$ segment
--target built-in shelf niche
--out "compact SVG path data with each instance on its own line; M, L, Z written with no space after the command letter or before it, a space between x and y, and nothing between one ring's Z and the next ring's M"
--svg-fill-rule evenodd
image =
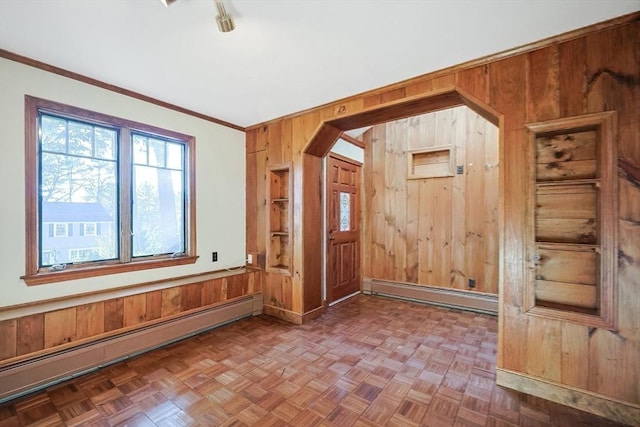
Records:
M408 151L408 174L407 179L416 179L455 176L455 160L454 147L450 145L445 146L437 146L412 150Z
M292 227L292 175L290 162L271 166L268 169L268 223L267 230L268 234L267 239L268 244L267 249L267 263L266 267L267 271L282 274L290 274L291 270L291 246L292 240L290 234Z
M615 112L606 112L556 120L528 125L533 153L530 230L532 273L526 288L525 305L530 313L565 319L596 326L613 326L615 307L616 230L615 221L616 204L615 185Z

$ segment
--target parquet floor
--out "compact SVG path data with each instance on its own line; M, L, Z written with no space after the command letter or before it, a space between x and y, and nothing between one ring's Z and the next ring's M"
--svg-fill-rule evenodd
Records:
M361 295L331 308L321 318L301 326L290 325L266 316L246 319L170 346L111 366L39 392L0 405L0 426L52 425L143 426L362 426L616 426L613 422L494 385L497 319L493 317L401 301Z

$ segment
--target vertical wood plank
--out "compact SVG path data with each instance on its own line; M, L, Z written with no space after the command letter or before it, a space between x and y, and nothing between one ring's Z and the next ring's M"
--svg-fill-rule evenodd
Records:
M145 316L148 321L157 319L161 317L162 305L162 290L155 290L157 291L146 292L146 314Z
M229 299L239 297L247 294L248 288L248 283L247 279L245 275L235 275L227 277L227 298Z
M559 53L556 44L548 47L530 52L527 56L527 122L533 122L554 119L559 117L560 104L559 99Z
M181 301L181 311L185 311L197 308L202 305L202 282L180 286L181 295L180 297ZM233 277L242 277L240 276L230 276Z
M487 137L486 132L486 121L476 114L466 114L468 130L468 135L466 151L466 181L465 186L467 197L467 203L464 217L466 234L465 251L465 272L468 278L472 278L476 280L477 289L485 289L484 277L485 261L485 216L483 215L485 202L485 142Z
M77 323L76 318L76 310L75 306L70 308L44 313L44 347L49 348L74 341L76 340L76 327Z
M221 278L216 279L208 280L203 283L202 292L202 301L203 305L208 305L217 303L223 301L223 279Z
M556 320L550 320L539 317L530 317L527 331L527 342L532 344L527 347L528 354L527 361L527 372L532 375L542 378L557 382L561 380L562 358L562 337L561 324Z
M165 317L173 315L179 313L181 310L181 292L179 287L173 287L171 288L163 289L161 293L162 302L161 311L161 317Z
M20 317L17 320L17 354L18 356L35 352L44 348L44 315L43 313Z
M386 257L385 234L385 199L386 195L385 180L386 173L385 166L386 138L386 130L384 126L374 126L372 130L372 153L373 183L371 201L371 214L366 217L371 218L372 224L372 250L371 260L372 264L371 277L378 278L384 278L384 264Z
M104 326L105 332L113 331L119 329L123 327L123 314L124 309L123 298L114 298L116 299L111 299L104 302Z
M123 315L124 327L133 326L142 323L146 321L146 305L147 299L145 294L138 294L125 297L123 303Z
M499 146L499 141L498 128L490 122L485 122L485 141L484 160L485 164L484 183L484 226L483 231L485 244L484 255L484 280L479 291L496 294L498 293L499 247L499 211L500 189L499 175L500 171Z
M389 280L394 277L395 269L395 248L396 226L395 203L395 190L398 177L396 171L396 164L395 160L396 150L395 126L391 123L384 126L386 130L385 149L385 163L384 186L385 194L384 211L385 225L384 244L386 255L384 262L384 273L383 278Z
M487 103L489 102L489 93L488 89L489 85L489 74L487 65L481 65L479 66L459 71L456 77L457 85L478 99Z
M394 270L393 279L399 281L406 282L407 252L407 167L406 153L407 141L407 133L408 119L403 119L394 124L394 130L395 148L394 152L395 172L396 176L394 190L394 214L395 220L394 257Z
M562 333L561 337L562 349L561 372L561 383L569 385L583 389L587 389L590 371L589 364L589 360L584 358L588 353L588 330L584 326L566 322L562 323Z
M17 320L15 319L6 320L0 321L0 360L8 359L17 356Z
M568 117L583 114L587 111L585 94L586 90L586 46L584 38L578 38L573 40L562 43L558 45L559 67L558 77L559 81L559 105L561 117Z
M77 338L80 339L88 338L102 334L105 330L104 325L104 302L97 302L88 304L81 305L76 308L76 330Z

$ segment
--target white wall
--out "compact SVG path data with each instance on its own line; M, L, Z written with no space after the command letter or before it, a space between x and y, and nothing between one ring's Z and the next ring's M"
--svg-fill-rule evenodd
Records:
M338 154L343 156L357 161L364 164L364 150L361 148L343 139L339 138L331 149L331 152Z
M0 57L0 307L96 291L151 281L221 269L226 267L244 265L245 247L245 133L158 106L8 60ZM25 235L24 98L26 94L195 136L196 140L196 213L197 253L200 257L194 265L170 267L44 285L28 286L20 278L25 272ZM211 251L218 251L219 259L217 263L211 263Z

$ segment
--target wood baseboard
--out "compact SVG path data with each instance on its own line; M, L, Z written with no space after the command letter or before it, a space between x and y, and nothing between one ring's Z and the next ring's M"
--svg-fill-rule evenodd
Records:
M640 418L640 405L621 401L601 395L572 387L547 381L527 375L504 369L496 368L496 381L498 385L513 389L521 392L568 406L629 425L637 425Z
M494 315L498 315L498 296L491 294L481 293L455 289L448 289L429 286L397 282L368 278L363 278L362 289L363 293L371 295L378 295L410 300L448 307L474 311Z
M42 356L29 359L5 366L0 369L0 403L72 378L99 368L160 347L226 324L262 312L262 294L257 294L236 299L231 302L135 330Z
M275 317L290 323L300 325L321 316L325 311L327 307L322 306L301 314L285 309L265 304L263 307L264 314Z

